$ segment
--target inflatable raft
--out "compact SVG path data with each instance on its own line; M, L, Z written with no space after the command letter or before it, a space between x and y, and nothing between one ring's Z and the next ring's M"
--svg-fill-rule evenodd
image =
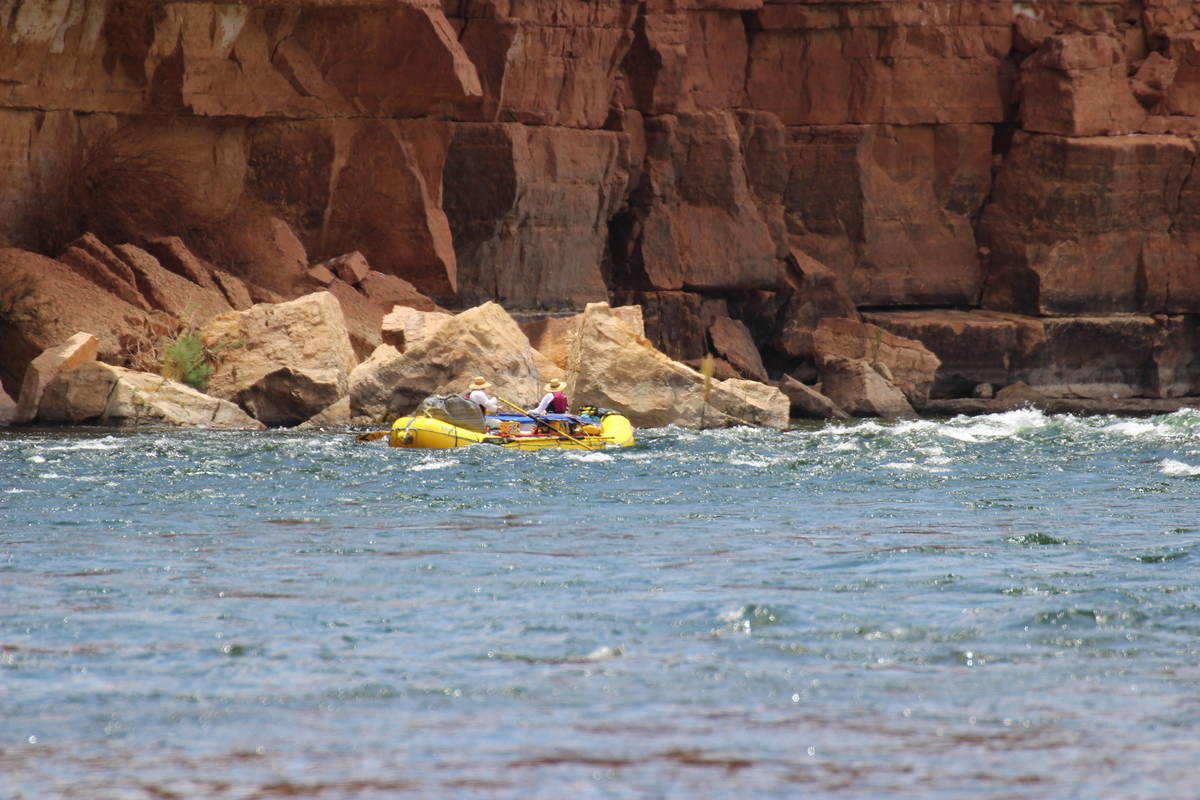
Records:
M388 435L389 444L394 447L444 449L477 444L484 444L519 450L567 449L598 450L631 446L636 442L633 426L624 415L610 409L584 408L579 415L559 414L503 414L483 416L474 404L453 396L427 398L413 414L395 420Z

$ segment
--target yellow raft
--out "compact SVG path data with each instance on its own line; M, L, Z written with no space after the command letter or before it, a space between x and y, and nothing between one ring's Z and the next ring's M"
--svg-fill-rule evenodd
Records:
M596 413L577 416L562 414L539 415L535 418L516 414L488 416L484 425L467 424L446 415L421 411L395 420L387 437L392 447L446 449L476 444L488 444L510 449L529 451L551 449L600 450L635 445L634 427L624 415L607 409L590 409Z

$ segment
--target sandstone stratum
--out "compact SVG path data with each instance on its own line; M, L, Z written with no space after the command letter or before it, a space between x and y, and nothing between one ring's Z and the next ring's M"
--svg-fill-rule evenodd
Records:
M417 362L414 352L441 359L486 319L500 340L460 363L494 364L531 393L540 379L557 375L635 407L658 390L643 423L687 422L661 403L696 411L697 367L711 353L726 410L708 416L720 425L762 413L775 424L780 395L798 416L885 415L1000 408L1016 397L1049 408L1164 409L1200 403L1200 179L1200 10L1185 0L1114 2L938 0L0 0L0 411L27 421L40 398L53 398L55 421L117 420L115 405L92 417L71 416L68 386L52 373L26 378L32 362L72 364L57 352L81 332L94 338L95 360L133 372L84 370L113 397L168 396L142 375L169 376L171 343L216 330L204 343L211 419L232 425L231 403L256 424L340 423L395 412L426 389L458 380L457 367ZM324 353L245 352L244 342L288 332L290 325L338 340ZM661 379L614 385L596 366L634 364ZM646 350L605 352L619 329ZM135 424L164 419L159 405L130 414Z

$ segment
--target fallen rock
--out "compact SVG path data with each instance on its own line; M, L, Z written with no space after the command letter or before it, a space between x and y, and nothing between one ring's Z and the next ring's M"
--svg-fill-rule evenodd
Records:
M433 311L437 309L436 303L430 298L419 292L413 284L397 276L376 271L371 269L361 280L358 287L368 300L385 312L398 305L411 307L423 311Z
M151 240L145 243L145 249L154 255L163 267L200 286L220 290L213 278L213 267L195 255L178 236L170 236Z
M48 348L58 346L78 331L89 331L99 339L99 360L150 371L157 367L157 349L161 340L175 329L179 323L160 312L150 313L133 306L80 275L62 262L17 249L0 249L0 294L10 306L8 323L0 337L0 378L9 392L18 396L27 364Z
M879 374L866 360L830 357L820 365L822 392L835 404L849 414L856 416L871 416L887 418L909 418L917 416L902 391Z
M234 404L202 393L190 387L153 374L135 371L94 360L57 374L44 391L36 419L42 424L91 424L123 427L163 425L231 429L262 429L264 425L248 416Z
M613 313L605 302L588 305L568 363L567 393L574 408L589 405L619 409L638 427L658 427L672 424L694 428L722 427L744 425L783 429L788 425L789 401L778 388L752 381L740 380L713 381L706 396L704 376L699 372L666 356Z
M920 407L926 402L941 360L919 341L894 334L875 325L848 319L829 318L821 320L812 335L818 368L835 359L863 360L876 367L881 376L905 393L909 405Z
M121 244L112 248L112 252L126 264L135 276L135 281L143 297L152 309L161 310L194 326L201 325L213 316L233 308L215 284L207 288L199 285L163 267L157 258L145 250L131 244Z
M1045 408L1047 399L1045 395L1024 383L1016 383L1004 387L995 393L993 400L995 406L1006 409L1010 409L1024 407Z
M337 277L349 284L356 285L360 283L372 269L360 251L354 251L323 262L317 266L327 269Z
M819 419L845 419L850 416L825 395L813 388L786 374L777 384L781 391L788 397L790 404L790 412L792 416Z
M286 303L256 305L245 311L230 311L213 318L200 330L205 348L214 355L215 365L207 386L210 394L236 403L253 416L270 425L296 425L310 418L347 393L350 373L356 361L340 304L330 292L317 292Z
M88 233L65 248L58 260L72 268L76 273L131 305L142 310L149 310L150 306L139 291L132 269L118 257L94 235Z
M498 303L490 302L461 312L443 323L435 336L429 336L402 352L390 345L381 345L369 359L353 371L350 378L351 414L356 417L364 416L378 422L385 422L412 411L425 397L435 394L462 394L473 375L483 375L493 384L488 392L518 405L533 404L540 397L543 378L536 366L533 348L513 318Z
M228 233L230 245L238 255L241 263L239 273L250 283L286 298L291 296L308 282L308 257L304 246L289 225L281 219L257 209L250 208L233 216L233 224Z
M729 317L722 316L713 321L708 330L714 353L728 361L740 376L763 383L769 380L766 369L750 332L744 323Z
M560 371L565 371L568 359L583 320L583 313L568 316L546 317L523 323L521 326L534 348L558 367ZM640 336L645 336L645 325L642 308L638 305L625 305L611 308L611 313L621 319Z
M324 290L334 295L339 300L346 329L351 341L355 356L355 363L365 358L382 342L381 333L383 310L371 302L353 286L339 278L335 278Z
M436 333L453 315L445 312L435 311L425 311L402 305L398 305L382 318L381 342L393 346L400 353L411 347L415 347Z
M17 424L27 424L36 417L45 388L61 371L71 369L87 362L96 360L99 348L99 341L92 333L78 332L63 344L44 351L30 363L26 370L13 420Z
M296 427L302 429L312 429L330 427L343 427L353 424L350 409L350 400L348 394L336 401L328 407Z
M8 426L13 422L17 409L17 404L0 386L0 426Z

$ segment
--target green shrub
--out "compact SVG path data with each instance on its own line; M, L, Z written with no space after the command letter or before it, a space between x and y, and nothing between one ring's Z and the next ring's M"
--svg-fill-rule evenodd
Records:
M167 344L160 369L160 373L163 377L184 383L201 392L205 391L213 368L206 348L199 333L192 327L184 325L174 340Z

